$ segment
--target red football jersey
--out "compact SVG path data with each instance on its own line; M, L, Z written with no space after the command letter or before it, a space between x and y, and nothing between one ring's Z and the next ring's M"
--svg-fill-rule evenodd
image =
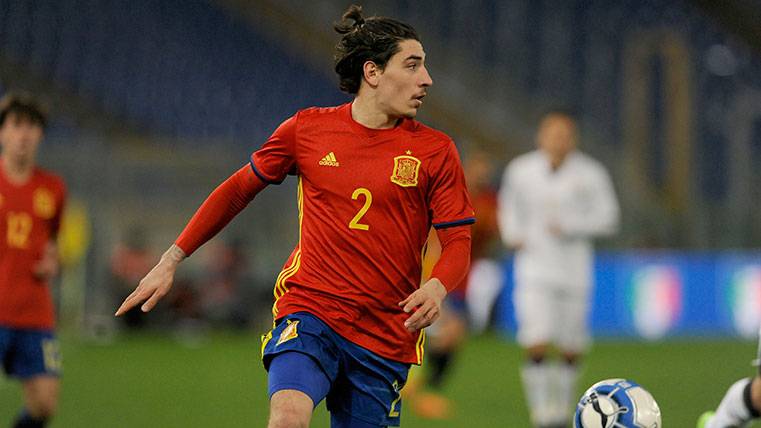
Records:
M306 311L320 318L343 337L384 357L399 361L419 364L422 360L423 332L408 332L403 324L408 316L397 304L419 287L421 272L421 252L431 225L438 228L474 223L474 213L469 200L459 157L453 142L448 136L408 118L392 129L380 130L366 128L351 118L351 103L339 107L306 109L285 121L262 147L251 156L251 164L256 174L267 183L279 183L289 174L298 175L298 197L300 240L276 281L273 313L276 319L297 311ZM457 284L444 284L450 289Z
M47 283L35 277L32 271L41 258L48 242L56 238L59 226L66 193L63 181L58 177L37 167L32 176L25 184L17 185L8 181L0 165L0 325L17 328L53 329L55 322L53 304L49 287Z

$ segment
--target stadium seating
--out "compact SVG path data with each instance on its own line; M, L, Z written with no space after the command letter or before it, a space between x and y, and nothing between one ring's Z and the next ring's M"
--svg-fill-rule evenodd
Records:
M95 100L105 109L139 127L158 134L198 140L210 137L241 140L246 144L266 137L280 120L307 105L337 103L344 99L335 90L335 84L322 74L311 69L302 61L284 52L274 43L205 1L155 0L63 0L59 1L31 0L27 1L0 1L0 49L13 60L84 96Z

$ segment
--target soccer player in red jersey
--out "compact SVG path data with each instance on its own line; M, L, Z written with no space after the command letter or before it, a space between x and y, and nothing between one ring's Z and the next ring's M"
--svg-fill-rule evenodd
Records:
M140 304L147 312L169 291L177 264L219 231L267 185L280 183L289 175L297 175L300 239L275 283L273 313L276 327L262 339L263 363L269 372L270 427L308 427L314 407L325 398L333 427L380 427L399 424L401 405L399 392L405 383L410 364L421 364L425 328L438 318L443 297L463 279L469 266L470 226L474 221L459 157L451 138L414 120L432 80L425 65L425 52L413 27L386 17L363 18L360 7L352 5L334 29L343 36L337 47L335 68L340 78L340 89L355 95L354 101L337 107L304 109L285 121L243 167L212 193L159 262L117 311L117 316ZM443 252L429 280L420 286L421 254L430 226L437 229Z
M9 95L0 100L0 144L2 148L0 159L0 361L6 373L22 381L25 407L13 427L43 427L55 412L58 400L60 361L58 345L54 332L54 311L48 282L57 274L59 266L55 241L65 199L65 186L60 178L36 166L36 154L44 134L46 118L35 102L23 96Z

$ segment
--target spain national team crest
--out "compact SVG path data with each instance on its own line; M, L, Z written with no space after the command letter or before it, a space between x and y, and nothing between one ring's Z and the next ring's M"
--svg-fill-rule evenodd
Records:
M299 323L299 320L293 321L287 320L288 324L282 332L276 345L277 346L290 340L298 337L297 327Z
M420 160L410 155L409 150L406 155L398 156L394 158L394 169L390 178L392 182L403 187L412 187L418 185L418 178L419 168L421 164Z
M33 194L33 207L35 215L44 219L49 219L53 217L55 213L55 201L52 192L43 187L40 187L35 190Z

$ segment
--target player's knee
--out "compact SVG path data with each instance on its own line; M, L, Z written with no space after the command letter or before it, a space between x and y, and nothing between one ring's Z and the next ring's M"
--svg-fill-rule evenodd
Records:
M37 419L49 419L56 413L58 404L58 387L56 383L48 382L42 384L37 384L27 389L25 396L25 404L30 415Z
M41 396L28 401L27 409L30 415L36 419L45 420L52 418L56 412L58 402L57 397L53 396Z
M581 357L581 354L577 353L569 352L563 352L561 357L563 362L566 364L571 365L578 365L580 361Z
M273 411L271 413L268 428L309 428L310 415L305 416L301 414L291 413L284 411Z
M525 351L526 351L526 358L531 361L535 363L539 363L543 362L546 358L550 346L543 344L538 344L540 345L535 345L527 347Z
M268 428L308 428L313 408L313 404L310 398L305 394L299 391L289 390L281 390L273 394L270 405L270 419Z
M751 385L750 390L751 401L753 406L756 411L761 413L761 376L755 376L752 381Z

